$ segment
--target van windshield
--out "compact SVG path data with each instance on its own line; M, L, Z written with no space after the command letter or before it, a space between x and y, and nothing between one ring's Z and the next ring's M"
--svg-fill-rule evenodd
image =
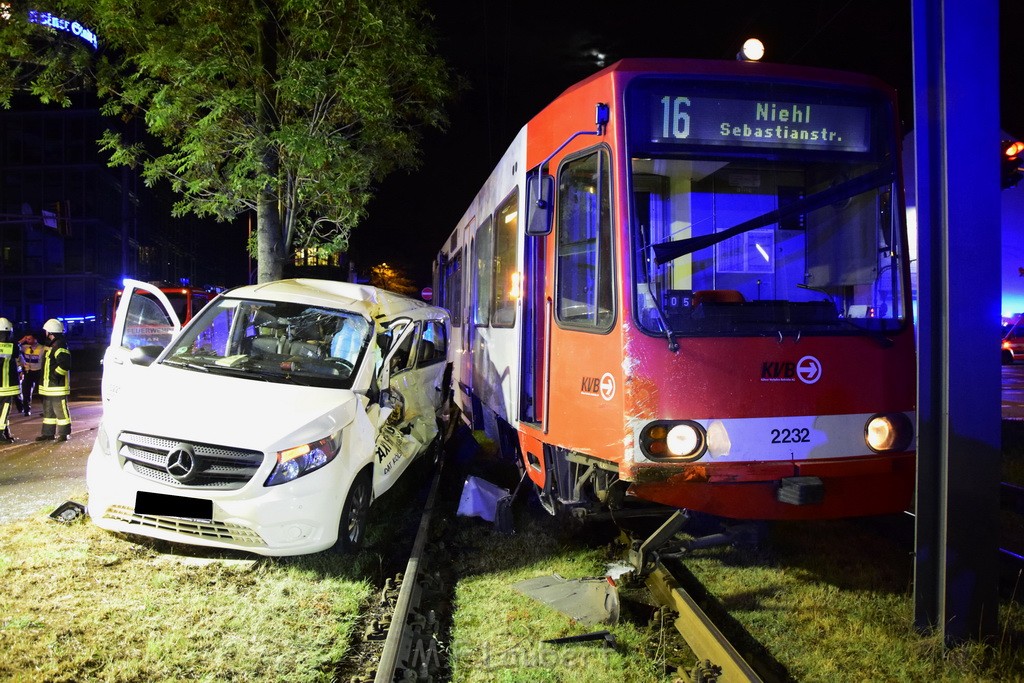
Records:
M232 299L226 298L204 309L199 317L183 333L162 364L213 373L229 374L248 379L350 389L369 343L372 324L358 313L298 303Z

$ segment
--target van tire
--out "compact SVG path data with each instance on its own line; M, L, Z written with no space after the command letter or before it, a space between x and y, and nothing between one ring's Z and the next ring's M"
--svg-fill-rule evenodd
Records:
M333 548L336 552L347 553L357 551L363 545L368 519L368 513L372 497L372 487L369 472L363 471L355 478L350 487L343 507L339 523L338 538Z

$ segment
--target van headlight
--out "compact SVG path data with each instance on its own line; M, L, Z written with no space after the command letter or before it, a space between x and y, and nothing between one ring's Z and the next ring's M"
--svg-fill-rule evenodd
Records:
M913 439L913 426L909 418L904 413L893 413L889 414L876 414L869 419L865 426L865 438L866 444L872 451L881 453L905 451L910 445Z
M278 452L276 465L266 481L264 486L272 486L292 481L324 466L336 457L340 450L341 442L340 432L336 437L329 437L310 443L283 450Z

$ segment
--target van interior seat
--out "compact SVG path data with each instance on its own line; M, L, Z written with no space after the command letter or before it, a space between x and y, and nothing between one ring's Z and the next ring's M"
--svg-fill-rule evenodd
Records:
M251 352L263 355L270 354L277 354L279 351L279 339L273 336L258 336L252 339Z
M294 341L290 343L289 351L290 355L309 358L322 358L322 353L320 347L316 342L308 341Z

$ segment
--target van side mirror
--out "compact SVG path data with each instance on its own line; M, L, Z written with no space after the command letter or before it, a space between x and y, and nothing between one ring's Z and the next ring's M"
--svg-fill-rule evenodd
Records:
M552 228L554 181L553 177L546 174L534 173L529 176L527 183L527 215L526 234L532 236L543 236L549 234Z

